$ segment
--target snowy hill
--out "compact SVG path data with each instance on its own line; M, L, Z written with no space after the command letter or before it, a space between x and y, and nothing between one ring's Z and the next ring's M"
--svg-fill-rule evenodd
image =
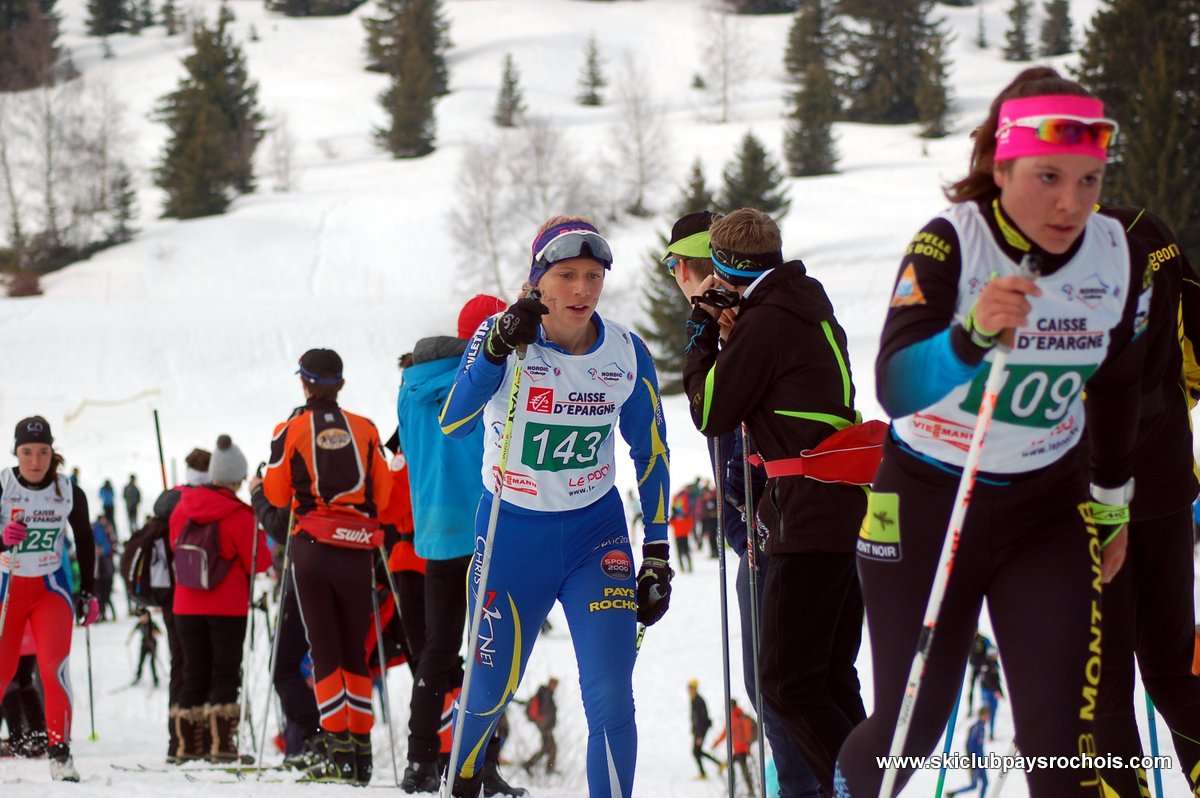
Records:
M302 400L293 365L305 348L335 347L346 361L345 407L374 418L385 437L393 430L398 357L422 336L451 332L461 303L476 292L467 282L470 260L452 242L447 224L465 148L496 136L491 119L504 53L514 54L530 114L547 119L599 184L612 180L614 107L582 108L573 102L585 42L594 33L611 80L631 57L663 109L670 142L664 180L651 202L658 211L673 204L691 161L700 158L712 188L745 132L752 130L778 158L783 134L783 50L790 17L776 16L735 20L747 72L729 124L713 124L705 95L689 87L705 56L705 14L701 0L621 0L607 4L556 0L446 0L452 92L437 105L438 150L420 161L394 161L373 146L370 132L384 120L376 99L386 79L364 70L362 17L374 12L370 3L345 18L291 19L269 14L257 0L234 0L235 28L267 115L284 114L296 144L295 189L275 193L265 144L260 151L258 193L239 198L226 215L184 222L158 219L163 197L150 178L167 133L152 117L157 99L175 87L189 42L152 27L138 36L112 36L113 59L103 59L100 39L85 37L85 0L59 0L64 36L86 81L108 81L123 104L126 156L136 165L142 230L133 241L45 278L42 298L0 300L0 431L33 412L45 415L92 501L105 477L120 485L134 472L148 494L160 484L150 409L160 410L165 453L173 468L193 446L212 446L218 433L230 433L253 463L265 458L272 425ZM860 410L878 419L872 372L879 331L900 254L912 233L945 204L939 186L966 170L970 132L994 95L1021 67L974 45L981 7L989 41L1002 42L1008 2L985 0L976 8L937 7L957 34L951 46L955 132L938 142L918 139L915 128L838 124L839 175L788 181L793 206L782 224L787 256L801 256L827 287L848 334ZM0 761L4 797L202 795L213 789L172 774L122 772L108 764L159 763L166 715L166 692L136 688L114 693L130 680L133 653L123 644L130 622L95 627L92 637L99 743L89 743L83 632L77 629L72 669L76 698L75 755L86 784L46 786L46 763ZM684 683L695 676L714 711L720 702L721 665L714 562L703 560L694 574L678 578L671 613L646 636L634 679L641 728L637 796L719 796L721 784L693 782ZM554 631L538 644L522 696L551 674L560 677L560 776L551 781L511 776L543 798L583 795L583 723L569 638L557 609ZM600 222L617 255L600 311L623 322L637 321L646 250L655 247L662 220ZM675 487L708 472L703 446L677 396L665 400ZM265 703L265 638L258 640L249 685L260 713ZM535 731L513 712L512 760L532 749ZM218 788L229 795L285 795L288 785L245 783ZM376 728L377 784L391 783L386 729ZM392 708L406 721L408 674L392 677ZM1099 0L1072 2L1076 40ZM932 795L936 773L921 773L905 794ZM1002 708L997 749L1011 740L1011 716ZM1166 774L1169 796L1187 794L1179 773ZM190 8L215 18L217 0L195 0ZM870 706L869 650L863 645L864 698ZM1027 795L1022 779L1012 778L1004 795ZM617 477L623 492L634 480L627 461ZM522 257L517 249L510 269L520 274Z

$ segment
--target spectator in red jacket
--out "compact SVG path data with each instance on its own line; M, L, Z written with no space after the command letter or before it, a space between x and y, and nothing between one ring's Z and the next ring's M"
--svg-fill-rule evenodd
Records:
M757 723L739 707L736 700L730 699L733 748L733 762L739 764L752 796L754 783L749 766L748 758L753 744L757 739ZM719 734L710 747L714 750L725 741L728 728Z
M258 530L252 509L235 495L248 473L244 455L227 435L221 435L209 463L210 483L183 491L179 503L170 516L170 542L175 554L177 581L172 606L184 656L184 677L178 708L171 710L176 718L180 760L208 758L214 761L236 761L242 652L249 610L251 574L268 570L272 555L264 534ZM209 589L185 584L191 580L185 576L181 543L188 544L199 530L216 524L218 563L209 563ZM218 582L216 575L227 568ZM179 539L187 531L185 542Z

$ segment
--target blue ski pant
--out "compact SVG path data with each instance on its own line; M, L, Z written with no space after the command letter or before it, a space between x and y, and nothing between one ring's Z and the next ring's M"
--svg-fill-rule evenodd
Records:
M455 722L463 724L463 739L456 765L459 777L471 777L482 764L484 750L494 727L518 689L540 628L555 600L563 604L578 662L582 698L588 726L587 769L590 798L632 798L637 742L632 691L632 671L636 655L636 604L635 573L622 502L616 488L584 509L557 512L530 512L502 502L495 533L473 672L465 713L457 706ZM476 549L468 576L470 609L476 608L492 496L484 493L476 514Z

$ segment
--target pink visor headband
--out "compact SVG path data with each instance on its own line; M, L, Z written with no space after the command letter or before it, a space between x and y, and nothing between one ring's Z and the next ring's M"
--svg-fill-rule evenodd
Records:
M1012 99L1003 102L1000 109L996 135L997 144L993 162L1001 162L1017 158L1056 154L1077 154L1086 155L1102 161L1106 160L1108 143L1118 130L1117 122L1104 117L1104 107L1101 101L1091 98L1073 95L1044 95Z

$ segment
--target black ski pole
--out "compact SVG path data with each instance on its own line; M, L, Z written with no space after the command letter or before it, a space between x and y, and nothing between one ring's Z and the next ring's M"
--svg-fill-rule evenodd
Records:
M713 441L713 451L719 554L718 566L720 583L719 588L722 642L722 656L727 759L726 760L728 798L735 798L735 778L733 756L732 702L731 689L727 575L726 565L725 498L724 484L725 464L721 455L720 437L715 437Z

